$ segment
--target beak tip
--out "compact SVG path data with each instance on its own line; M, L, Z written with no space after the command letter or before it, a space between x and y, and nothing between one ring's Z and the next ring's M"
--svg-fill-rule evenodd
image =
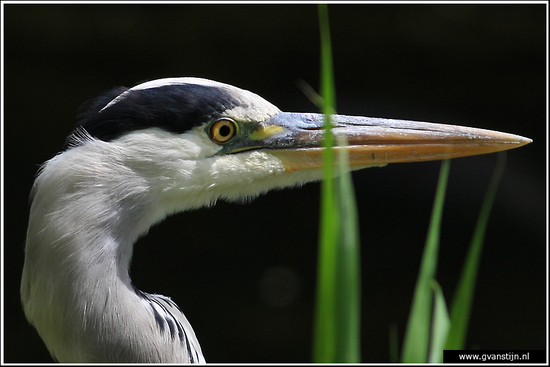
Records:
M516 145L519 147L532 143L533 141L532 139L517 135L513 135L513 138L509 141L512 143Z

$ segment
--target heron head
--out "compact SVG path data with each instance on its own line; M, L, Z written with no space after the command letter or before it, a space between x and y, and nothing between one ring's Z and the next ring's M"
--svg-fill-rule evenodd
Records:
M180 202L177 197L185 197L185 203L194 207L206 205L220 198L232 200L254 196L274 188L291 186L321 178L323 142L325 134L325 116L320 114L283 112L269 102L254 93L230 85L199 78L166 78L143 83L129 89L117 89L92 102L80 115L78 126L67 142L66 149L95 145L101 154L137 174L137 179L143 179L152 187L175 202ZM350 169L385 165L389 163L437 160L494 152L521 146L532 141L520 136L481 129L413 121L340 115L334 115L330 118L335 141L339 144L334 151L348 153Z

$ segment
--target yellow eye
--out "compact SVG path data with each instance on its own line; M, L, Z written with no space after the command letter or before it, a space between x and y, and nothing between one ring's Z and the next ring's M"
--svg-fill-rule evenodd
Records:
M237 131L235 122L227 119L223 119L215 122L210 128L210 134L213 140L218 143L224 143L228 141L235 135Z

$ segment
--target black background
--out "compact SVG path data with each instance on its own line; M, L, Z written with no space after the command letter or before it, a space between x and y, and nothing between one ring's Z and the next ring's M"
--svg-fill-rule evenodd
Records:
M467 343L469 349L546 349L546 188L546 5L448 5L398 5L350 4L329 6L339 113L450 123L515 133L534 139L531 145L507 152L508 164L489 222ZM221 81L254 91L286 111L307 112L318 111L297 86L302 79L317 90L319 82L319 45L317 5L174 5L4 5L4 176L4 362L47 362L52 360L35 331L24 319L18 295L28 210L28 195L38 166L58 152L74 123L77 108L83 101L117 85L131 86L145 80L171 76L197 76ZM179 304L194 327L208 362L310 362L311 358L319 204L319 184L308 184L302 188L272 192L246 205L219 203L215 207L175 215L153 229L136 244L132 273L135 284L144 291L169 295ZM366 362L389 361L389 327L396 324L401 343L429 220L440 162L427 162L374 168L354 173L362 240L362 360ZM449 304L496 156L492 155L453 159L444 213L438 278Z

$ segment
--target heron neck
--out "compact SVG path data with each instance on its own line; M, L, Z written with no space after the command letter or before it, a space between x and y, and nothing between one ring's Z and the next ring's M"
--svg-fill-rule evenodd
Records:
M98 322L110 317L116 320L119 310L130 309L135 310L130 320L142 312L146 314L145 306L139 307L143 303L133 286L128 273L135 241L148 230L154 219L150 217L152 201L145 190L137 190L134 182L131 187L118 184L100 185L90 174L85 181L77 175L51 175L55 168L46 166L38 178L30 213L21 290L23 306L28 319L36 326L51 352L59 358L67 346L84 342L93 328L105 328L112 324ZM74 356L67 356L68 360L81 360ZM85 342L92 347L96 342ZM130 301L133 307L124 307ZM83 350L76 347L69 350ZM98 335L110 335L106 332Z
M48 270L55 270L72 275L74 280L83 273L88 277L98 278L95 281L118 280L127 286L129 282L128 272L133 252L133 246L138 237L147 232L152 223L151 219L144 215L149 211L144 203L130 197L126 197L120 200L116 199L117 194L101 192L75 195L70 193L59 195L53 201L48 190L38 190L34 198L30 214L26 248L26 262L37 261L32 265L38 267L42 264L47 264Z

